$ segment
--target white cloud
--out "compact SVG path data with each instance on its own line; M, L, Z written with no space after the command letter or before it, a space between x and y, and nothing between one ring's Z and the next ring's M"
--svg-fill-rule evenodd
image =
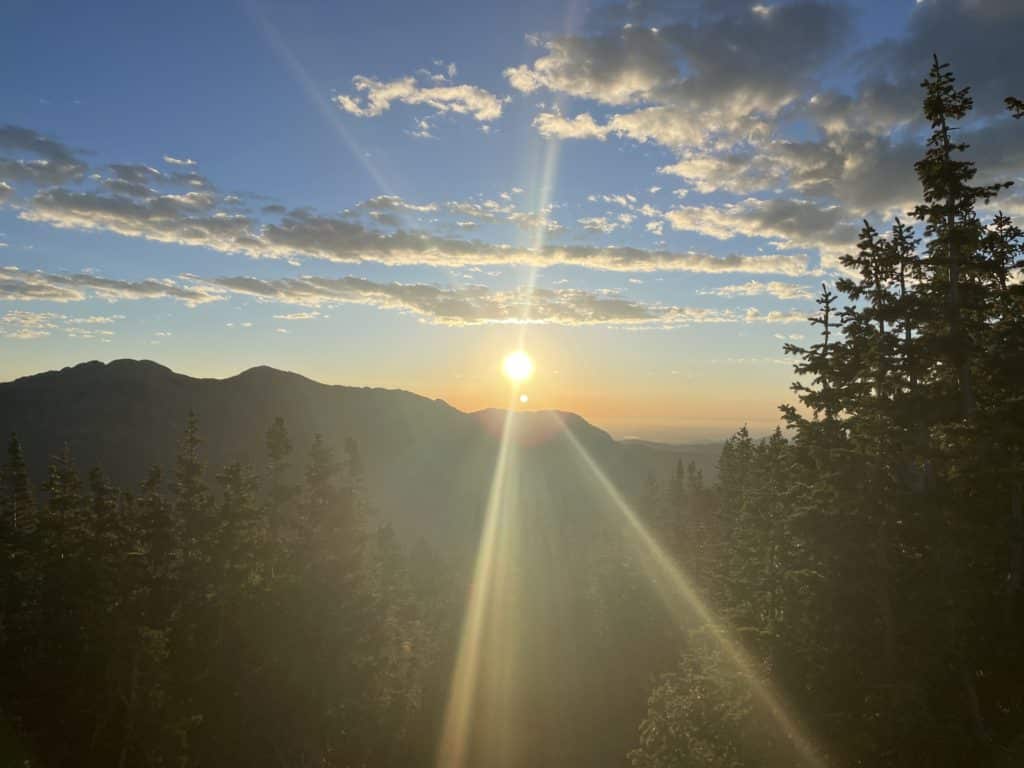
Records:
M440 232L468 228L469 222L504 222L532 232L558 233L565 230L555 217L555 203L536 210L520 210L513 197L523 192L515 187L507 194L511 199L413 203L392 195L377 196L337 216L319 214L309 208L290 210L276 204L264 206L253 215L237 195L221 195L209 181L195 172L164 172L150 166L112 164L109 178L99 174L77 187L49 187L17 200L18 217L60 228L110 232L127 237L205 248L219 252L285 260L320 259L342 263L374 262L389 265L422 265L458 268L485 265L517 264L544 267L565 264L608 271L650 271L659 270L801 274L807 271L806 256L782 254L713 256L694 252L656 251L633 247L595 247L547 242L539 248L448 236ZM663 212L629 194L600 195L606 203L624 208L629 213L604 216L618 227L634 223L635 217L660 218ZM55 158L64 150L24 129L6 129L28 147L41 145ZM404 218L439 213L455 219L432 218L426 223L438 232L405 227ZM60 289L52 281L47 287L27 284L13 293ZM364 213L376 227L359 220ZM173 295L173 287L164 286L159 289ZM214 300L204 295L198 301Z
M614 105L623 105L647 96L656 87L674 80L677 76L676 54L661 36L642 28L624 29L617 35L594 38L567 37L545 43L546 53L529 65L507 68L504 73L512 88L529 94L543 88Z
M0 157L0 182L4 183L0 191L0 202L10 196L11 186L6 182L11 181L43 186L55 185L78 180L84 177L87 167L75 152L60 142L45 137L30 129L10 125L0 126L0 149L12 153L14 157Z
M69 337L81 340L92 340L107 341L114 332L98 326L106 326L124 319L123 315L78 317L52 312L35 312L23 310L12 310L0 315L0 338L15 340L32 340L47 337L56 332L62 332Z
M733 272L803 274L807 271L807 257L783 254L714 256L692 252L653 251L629 247L597 247L549 244L539 248L524 248L445 237L417 231L380 232L344 217L323 216L304 210L287 212L278 222L259 225L244 215L202 209L165 196L146 202L56 189L37 194L20 214L21 218L67 228L110 231L126 236L202 247L260 258L313 258L345 263L375 262L392 265L424 265L454 267L497 264L519 264L543 267L565 264L610 271L641 271L670 270L700 272ZM511 219L525 226L558 226L539 214L521 212Z
M788 314L776 312L763 315L752 309L741 312L735 310L669 306L636 302L618 297L614 292L571 289L518 288L499 292L482 286L443 287L426 284L382 283L354 277L335 279L315 277L269 280L245 277L206 280L215 289L257 298L266 301L310 307L320 307L338 304L358 304L409 313L428 323L454 326L492 324L513 324L598 325L644 327L665 327L705 323L767 323L794 322Z
M775 281L767 282L752 280L745 283L698 290L698 294L721 296L725 297L769 295L779 299L812 299L815 294L805 285Z
M502 115L503 101L493 94L479 87L468 85L433 84L421 85L412 75L386 82L360 75L353 78L353 84L359 96L337 95L333 99L342 110L359 117L376 117L391 108L393 103L427 106L437 113L451 113L468 115L481 122L488 122L498 119Z
M681 206L666 212L665 217L674 229L694 232L725 241L737 236L767 238L779 247L814 247L828 253L849 247L856 240L857 226L847 220L838 205L822 207L810 201L775 198L767 200L748 198L740 202L714 206Z
M496 290L480 285L445 287L429 284L382 283L355 277L338 278L309 277L266 280L246 276L205 278L187 275L177 281L154 279L133 282L112 280L83 274L66 276L10 269L0 270L0 299L71 302L99 298L110 301L171 298L193 306L238 295L262 301L305 308L300 311L274 313L274 320L302 321L328 317L320 309L338 304L358 304L413 314L428 323L444 325L514 324L595 325L643 327L666 327L702 323L789 323L804 315L773 312L763 315L755 310L718 309L651 304L626 300L610 289L591 291L561 287L549 288ZM14 310L0 318L0 336L21 339L40 338L58 330L80 338L96 339L111 335L104 327L124 319L124 315L92 315L72 317L63 314ZM227 327L253 328L252 321L226 323ZM153 335L162 339L171 333L160 330ZM631 276L629 284L641 284L643 280Z
M221 299L223 295L204 286L187 285L169 280L158 280L128 281L105 278L85 273L65 275L51 274L39 271L24 271L14 267L0 268L0 301L49 301L61 303L78 302L93 298L111 301L168 298L193 306Z
M578 219L577 222L586 230L600 232L608 234L620 227L620 223L605 216L597 217L586 217Z
M416 119L413 130L407 131L411 136L418 138L431 139L437 138L431 133L432 127L429 121L426 118Z
M30 340L48 336L59 327L58 322L64 316L53 313L39 313L16 310L7 312L0 316L0 337L8 339L23 340Z
M612 130L607 126L599 125L589 113L582 113L570 119L564 117L559 113L541 113L534 119L533 124L541 134L549 138L568 139L595 139L604 141Z
M798 310L782 311L772 311L765 313L758 309L754 308L749 308L746 312L744 318L744 322L751 323L782 324L801 323L808 323L807 314Z

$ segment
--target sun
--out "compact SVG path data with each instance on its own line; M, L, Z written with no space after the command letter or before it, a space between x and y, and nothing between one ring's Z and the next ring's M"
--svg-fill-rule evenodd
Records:
M506 356L503 361L502 368L504 375L513 382L521 382L530 378L534 371L534 364L530 357L523 351L516 351Z

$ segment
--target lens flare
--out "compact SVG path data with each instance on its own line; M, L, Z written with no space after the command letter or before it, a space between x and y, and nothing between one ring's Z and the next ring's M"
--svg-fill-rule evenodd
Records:
M711 610L693 588L687 577L670 555L656 540L612 482L571 431L567 428L563 433L576 451L580 460L621 515L628 540L640 557L639 561L647 571L666 608L681 626L691 625L695 618L710 630L710 634L733 666L740 673L762 712L772 719L791 744L799 765L809 768L825 768L826 763L795 717L788 711L779 695L760 680L754 661L731 635L729 628Z
M473 576L445 713L436 764L438 768L462 768L467 765L467 756L476 720L477 698L485 652L484 646L492 605L508 589L505 568L510 562L506 519L509 506L514 502L509 496L508 480L514 456L513 444L514 414L510 407L505 416L473 572ZM494 656L501 656L491 647Z

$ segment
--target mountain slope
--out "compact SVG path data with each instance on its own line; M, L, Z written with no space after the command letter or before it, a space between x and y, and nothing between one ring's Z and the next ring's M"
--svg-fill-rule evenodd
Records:
M98 464L119 484L134 488L154 463L169 472L187 412L194 409L200 421L205 456L212 470L236 460L263 467L265 430L276 416L285 418L295 450L292 458L298 473L314 434L319 432L340 455L347 437L357 440L366 466L368 491L382 518L411 533L461 542L474 540L490 486L505 412L496 410L467 414L444 403L399 390L324 385L292 373L259 366L227 379L196 379L149 361L119 360L107 364L92 362L0 384L0 428L21 437L35 482L43 479L47 459L67 442L82 470ZM585 504L581 485L593 484L563 430L568 430L627 496L638 492L649 472L665 477L678 458L693 459L708 473L718 450L617 441L575 414L548 412L516 413L516 442L525 472L566 515Z

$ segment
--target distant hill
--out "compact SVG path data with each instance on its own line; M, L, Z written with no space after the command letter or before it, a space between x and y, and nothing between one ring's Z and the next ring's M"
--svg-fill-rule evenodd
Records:
M490 486L505 412L496 409L467 414L443 402L400 390L325 385L296 374L260 366L226 379L200 379L182 375L151 361L119 360L109 363L89 362L0 384L0 429L19 434L35 481L42 482L48 458L68 443L82 471L99 464L121 486L135 487L154 463L171 472L178 439L190 408L198 415L212 481L218 467L239 459L259 469L264 465L264 434L275 416L284 417L292 438L296 473L301 469L314 434L319 432L340 455L347 437L357 440L366 466L368 492L381 517L409 533L461 543L474 541ZM618 441L575 414L545 411L516 413L516 455L531 480L523 501L563 511L566 516L585 512L595 488L562 430L568 430L627 496L637 495L650 473L664 481L678 459L696 462L708 478L713 475L719 446L672 446L640 441Z

